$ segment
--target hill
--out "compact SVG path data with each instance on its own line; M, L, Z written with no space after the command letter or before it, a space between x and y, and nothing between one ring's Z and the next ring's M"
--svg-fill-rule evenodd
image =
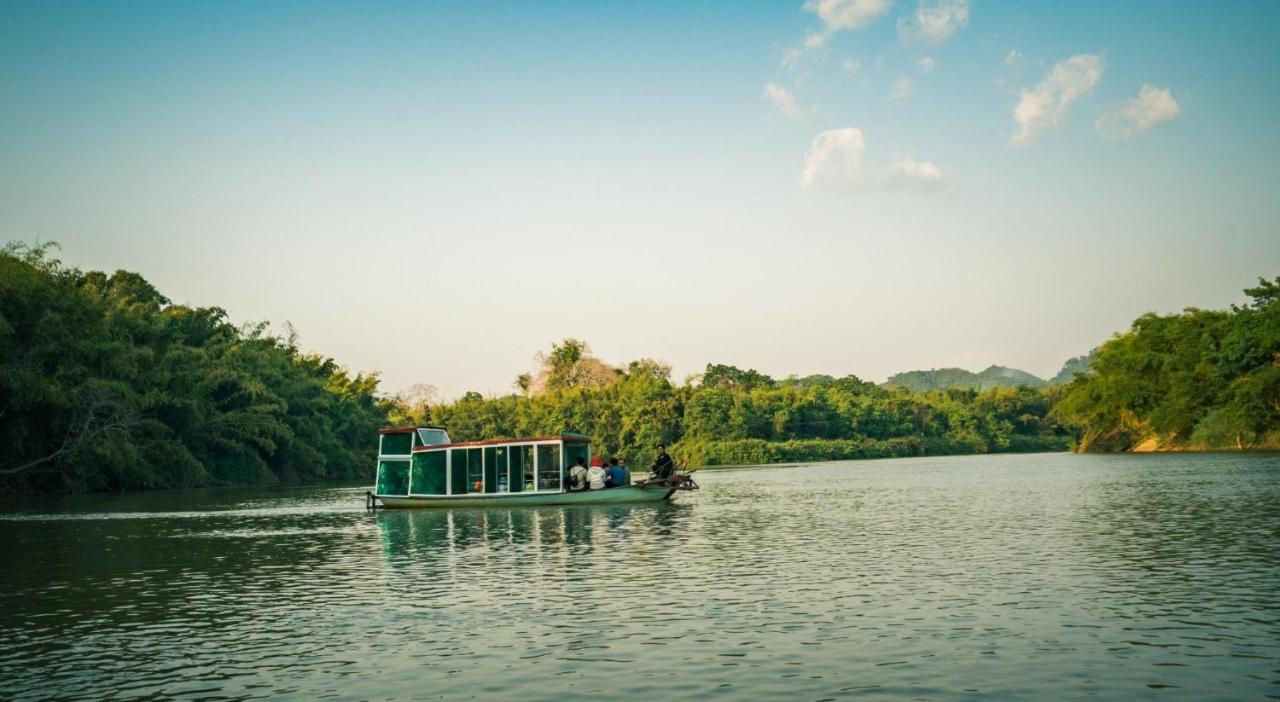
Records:
M1052 378L1047 382L1051 385L1057 385L1069 383L1072 381L1077 373L1086 374L1091 370L1092 362L1098 350L1096 347L1088 354L1072 358L1065 362L1060 371Z
M1025 371L996 365L993 365L977 374L960 368L950 368L910 371L899 373L891 377L884 383L885 387L903 388L916 392L923 392L956 388L975 389L981 391L997 388L1012 388L1023 386L1038 388L1046 386L1046 381Z

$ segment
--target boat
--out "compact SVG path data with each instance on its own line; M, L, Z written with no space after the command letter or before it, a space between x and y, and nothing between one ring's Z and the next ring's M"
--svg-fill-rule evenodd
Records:
M569 490L567 471L578 459L591 460L591 440L587 435L572 433L534 438L452 442L443 426L408 426L380 430L375 487L366 493L366 505L371 508L453 508L635 503L669 501L677 492L699 489L689 474L678 470L667 479L640 479L631 485L600 490Z

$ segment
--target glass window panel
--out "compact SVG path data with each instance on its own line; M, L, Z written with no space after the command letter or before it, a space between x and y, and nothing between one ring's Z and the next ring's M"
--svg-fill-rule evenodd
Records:
M538 483L538 490L559 490L561 486L561 476L563 469L561 462L561 454L560 445L556 444L537 445Z
M532 447L521 445L509 447L509 488L510 492L522 492L525 487L525 450Z
M438 445L450 443L448 435L444 430L429 428L419 428L418 433L421 442L426 445Z
M422 494L441 495L446 494L446 462L445 451L429 451L416 454L413 460L413 468L411 478L411 492L415 494Z
M485 492L492 493L509 492L508 459L510 448L506 446L491 446L484 449L485 461Z
M466 449L455 449L450 451L451 457L451 470L452 494L467 494L470 490L468 463L467 457L468 453Z
M380 461L379 466L377 485L377 494L394 495L403 495L408 493L409 481L409 461L405 460L398 461Z
M533 445L526 445L520 448L523 455L524 473L524 491L534 491L537 489L536 484L536 476L535 472L536 464L536 447Z
M484 481L482 457L482 450L479 448L467 449L468 475L468 490L471 492L484 492Z
M484 464L483 476L484 486L484 492L491 493L495 491L497 480L495 470L496 459L495 454L496 448L491 446L483 448Z
M386 455L407 455L411 453L412 435L407 433L402 434L385 434L381 436L381 454Z

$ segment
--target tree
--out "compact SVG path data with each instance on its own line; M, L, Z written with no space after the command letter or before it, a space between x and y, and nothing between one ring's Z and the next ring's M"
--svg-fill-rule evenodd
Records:
M702 385L708 387L739 388L746 390L772 386L776 382L771 378L753 369L744 371L732 365L720 364L708 364L701 380Z
M1112 338L1095 352L1090 374L1076 376L1054 409L1054 415L1080 432L1081 450L1127 450L1143 445L1165 448L1263 448L1280 446L1280 305L1280 277L1246 290L1252 302L1222 312L1189 308L1176 315L1147 314L1137 318L1128 332Z
M590 347L583 341L572 338L567 338L558 344L553 344L550 353L539 353L535 356L541 371L528 383L528 391L536 394L551 391L556 391L574 388L595 388L602 387L618 379L620 372L591 355Z
M0 457L0 492L115 490L363 477L372 472L376 429L386 424L391 404L377 396L377 375L350 375L329 358L301 352L290 326L283 338L269 333L265 322L237 328L228 322L224 310L176 305L140 275L126 270L108 274L65 267L51 255L55 246L14 243L0 251Z

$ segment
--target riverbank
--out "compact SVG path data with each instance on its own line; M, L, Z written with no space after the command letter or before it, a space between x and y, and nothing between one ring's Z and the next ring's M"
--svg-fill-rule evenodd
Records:
M1152 437L1141 442L1130 450L1131 453L1195 453L1218 452L1273 452L1280 451L1280 441L1263 442L1256 444L1245 445L1238 443L1234 446L1191 445L1183 444L1161 444L1158 439Z
M957 440L947 437L909 436L882 440L868 439L834 440L830 439L806 439L783 441L769 441L754 439L683 441L672 447L673 456L691 467L707 467L723 465L767 465L831 461L938 456L957 456L983 454L1060 452L1071 450L1071 438L1064 436L1013 436L1005 445L992 448L982 442Z

